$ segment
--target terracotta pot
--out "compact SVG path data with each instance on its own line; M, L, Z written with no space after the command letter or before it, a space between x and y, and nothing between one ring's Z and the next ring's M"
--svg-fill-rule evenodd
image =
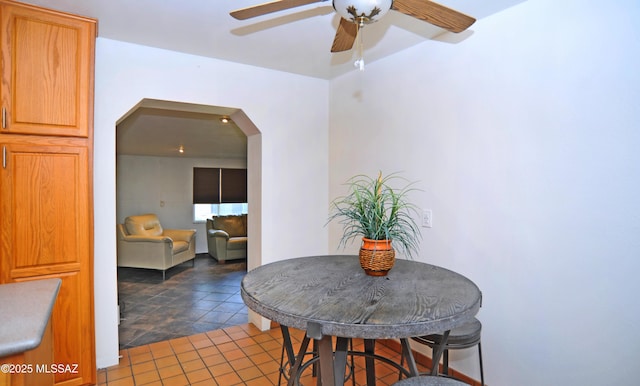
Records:
M368 276L386 276L388 272L393 266L395 262L395 252L391 244L391 240L374 240L366 238L363 238L359 254L360 265Z

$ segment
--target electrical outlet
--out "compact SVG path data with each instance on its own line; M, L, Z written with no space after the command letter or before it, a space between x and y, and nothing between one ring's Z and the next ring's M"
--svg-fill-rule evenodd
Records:
M422 226L427 228L431 228L432 226L432 211L429 209L425 210L423 210L422 219Z

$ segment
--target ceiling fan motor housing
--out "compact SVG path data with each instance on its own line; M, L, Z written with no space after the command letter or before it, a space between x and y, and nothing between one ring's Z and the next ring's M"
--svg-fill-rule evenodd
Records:
M333 6L336 12L343 18L357 24L369 24L381 19L391 8L394 0L333 0Z

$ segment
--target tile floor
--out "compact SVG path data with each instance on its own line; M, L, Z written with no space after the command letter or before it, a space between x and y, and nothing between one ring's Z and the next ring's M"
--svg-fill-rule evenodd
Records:
M166 280L162 281L162 273L158 271L132 268L118 268L118 285L121 320L119 331L120 348L130 348L232 326L247 323L247 310L240 296L240 283L246 272L246 262L219 264L205 253L196 256L194 269L191 262L187 262L166 271Z
M118 268L118 284L122 318L119 330L120 338L120 364L98 371L98 386L149 386L200 385L223 386L242 385L253 386L278 385L282 342L281 332L277 327L264 332L247 323L247 311L239 293L240 283L246 271L245 262L220 264L206 254L198 254L195 260L195 270L189 262L168 270L164 282L161 273L149 270ZM381 386L391 385L398 380L397 370L381 362L376 362L377 384ZM376 354L399 361L399 345L388 341L381 341L376 346ZM355 357L355 386L366 385L363 357ZM301 378L301 385L316 385L309 368ZM291 330L293 344L297 346L304 335L303 331ZM418 358L419 369L426 372L428 363ZM354 340L355 350L362 350L362 341ZM354 385L351 379L347 384Z
M234 385L261 386L278 384L282 339L280 329L276 328L263 332L259 331L254 325L244 324L121 350L121 359L119 365L98 370L98 386L176 386L193 385L230 386ZM398 379L398 372L390 366L381 362L376 364L377 385L385 386L394 384ZM358 386L366 384L363 358L355 357L355 384ZM383 342L376 345L376 354L399 360L398 352ZM317 384L309 368L301 377L301 384L309 386ZM294 345L298 345L304 333L298 330L291 330ZM355 350L362 350L362 342L354 342ZM425 366L419 366L420 371L426 371Z

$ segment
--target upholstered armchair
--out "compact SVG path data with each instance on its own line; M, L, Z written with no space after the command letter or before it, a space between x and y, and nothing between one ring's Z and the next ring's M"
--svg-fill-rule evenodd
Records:
M242 215L215 216L211 219L206 220L208 251L209 255L215 258L218 262L223 263L227 260L243 259L247 259L247 214Z
M172 229L163 229L158 218L154 213L127 217L124 224L118 224L117 249L117 256L118 266L161 270L165 280L165 271L174 266L195 258L195 229L184 230Z

